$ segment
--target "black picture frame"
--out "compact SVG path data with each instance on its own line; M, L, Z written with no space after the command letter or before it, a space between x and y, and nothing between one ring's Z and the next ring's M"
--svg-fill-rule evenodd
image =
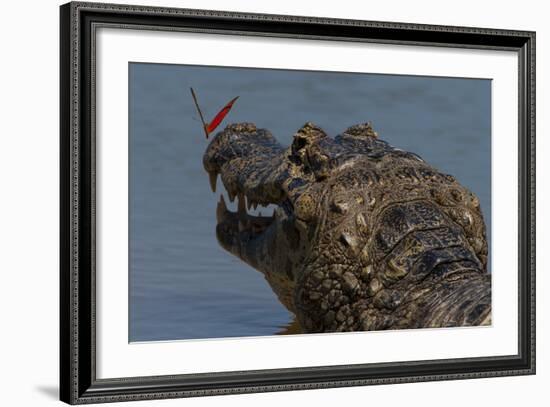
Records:
M73 2L60 6L60 144L61 154L60 177L61 190L60 201L60 397L63 402L75 404L304 389L531 374L535 374L535 32L350 20L120 5ZM95 306L95 191L94 56L93 39L95 28L102 25L124 27L128 29L167 30L278 37L333 40L515 51L519 57L519 268L519 353L507 356L330 366L232 372L103 379L96 379Z

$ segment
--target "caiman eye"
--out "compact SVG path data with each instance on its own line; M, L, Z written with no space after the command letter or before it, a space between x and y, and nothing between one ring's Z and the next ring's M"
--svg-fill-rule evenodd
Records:
M322 141L328 137L324 131L318 127L310 123L306 123L294 136L293 142L291 148L291 161L298 165L302 165L305 172L309 173L313 172L318 181L327 177L330 166L330 158L323 150L321 145Z

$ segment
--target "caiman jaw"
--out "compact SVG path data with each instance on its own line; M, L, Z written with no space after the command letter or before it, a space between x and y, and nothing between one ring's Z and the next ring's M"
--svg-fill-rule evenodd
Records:
M247 213L244 203L246 199L244 195L238 194L238 210L235 212L228 210L222 194L218 203L216 213L217 222L216 231L217 239L223 247L255 268L261 271L265 268L265 263L260 262L262 255L267 248L270 238L272 238L275 230L270 231L270 229L275 222L276 216L275 211L272 216L256 216Z
M237 198L237 212L229 211L222 194L216 209L217 225L216 230L217 238L222 247L257 269L263 272L269 271L271 265L266 262L267 251L274 248L269 243L274 237L277 228L276 221L286 217L284 207L289 207L286 196L281 184L281 166L283 162L284 150L269 133L265 133L253 127L248 128L241 123L239 129L230 126L216 136L208 147L203 159L204 167L208 173L211 189L215 192L218 175L220 175L230 201L233 202ZM257 216L247 213L247 209L255 208L259 206L276 205L278 206L271 216Z

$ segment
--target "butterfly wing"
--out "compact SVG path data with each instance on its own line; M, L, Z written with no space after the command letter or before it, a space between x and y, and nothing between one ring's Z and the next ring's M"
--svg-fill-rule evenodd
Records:
M227 114L228 114L236 100L238 99L238 96L237 96L227 103L216 115L212 120L211 122L207 124L206 129L206 130L208 134L215 130L223 120Z

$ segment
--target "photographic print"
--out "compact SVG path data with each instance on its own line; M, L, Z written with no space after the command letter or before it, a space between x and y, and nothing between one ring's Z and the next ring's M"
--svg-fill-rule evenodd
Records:
M462 26L433 25L205 10L74 2L60 7L60 399L71 404L127 401L535 374L535 32Z
M491 79L482 79L184 65L129 62L129 342L135 342L427 328L450 328L491 325Z

